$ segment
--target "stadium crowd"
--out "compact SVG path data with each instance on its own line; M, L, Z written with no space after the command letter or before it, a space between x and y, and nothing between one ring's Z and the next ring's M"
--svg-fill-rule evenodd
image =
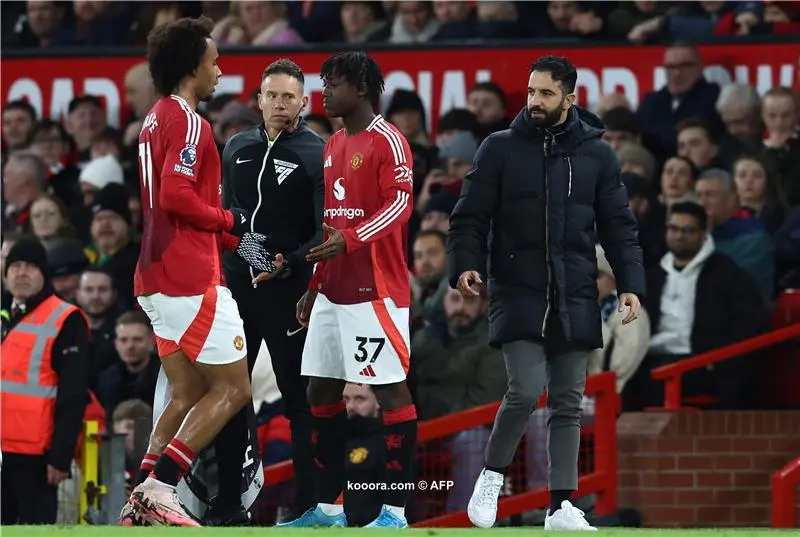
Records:
M748 84L720 86L704 79L702 55L691 45L679 44L665 48L666 86L645 96L637 110L619 94L606 94L589 106L605 123L605 138L617 153L632 209L638 219L648 278L648 298L643 319L621 330L614 276L599 246L597 284L605 345L590 360L590 372L615 370L626 410L659 404L663 396L648 374L656 367L768 331L769 310L781 290L800 287L800 97L792 88L774 87L761 96ZM81 307L91 328L91 388L115 432L132 434L134 421L150 416L160 364L148 318L134 307L133 283L141 226L137 146L142 119L157 97L144 63L125 74L125 97L134 112L119 130L107 126L102 100L90 94L73 98L62 122L41 116L24 100L2 103L3 309L11 309L11 298L5 280L8 251L27 235L37 238L48 250L46 273L58 296ZM800 5L790 2L550 2L50 2L2 3L3 48L34 48L45 51L68 47L98 48L140 46L153 25L202 13L216 20L214 36L221 46L300 46L326 42L416 44L455 40L563 37L641 43L702 40L716 36L800 33ZM451 109L439 119L436 133L426 128L424 103L415 92L397 89L383 115L405 135L414 153L415 212L410 223L409 271L413 286L411 382L420 419L429 419L502 399L507 382L499 351L487 345L487 297L467 299L449 287L446 275L446 241L450 215L479 146L489 134L509 127L507 89L484 81L470 88L467 109ZM684 383L686 395L714 394L717 408L756 408L752 360L747 356L689 376ZM267 365L253 379L264 465L289 458L288 424L281 416L280 395ZM218 95L201 111L212 123L220 153L231 136L262 121L254 95ZM462 485L471 487L488 430L465 431L454 439ZM542 452L546 414L538 410L531 419L532 444ZM312 113L305 121L326 138L340 127L335 121ZM453 490L447 509L463 509L471 490ZM376 416L375 403L353 403L351 415ZM140 457L129 443L128 471L136 473ZM374 398L367 390L352 394L353 401ZM529 484L541 484L540 472L531 471ZM587 397L584 410L590 420L592 404Z

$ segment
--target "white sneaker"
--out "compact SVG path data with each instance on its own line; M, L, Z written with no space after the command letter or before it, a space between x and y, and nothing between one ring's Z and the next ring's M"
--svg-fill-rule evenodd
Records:
M565 531L597 531L597 528L593 527L586 521L584 512L572 505L569 501L566 500L561 502L561 508L552 513L548 510L545 518L544 527L545 530Z
M469 501L467 510L469 519L475 526L483 528L491 528L495 523L497 512L497 504L499 495L505 480L505 476L500 473L485 469L484 468L478 477L471 497Z

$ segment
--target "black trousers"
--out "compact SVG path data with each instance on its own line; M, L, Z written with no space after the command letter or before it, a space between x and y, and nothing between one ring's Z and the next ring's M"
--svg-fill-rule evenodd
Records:
M3 453L2 469L0 471L0 508L2 525L27 524L55 524L57 517L57 487L47 484L47 464L45 456L28 456Z
M293 274L285 279L263 282L253 289L249 278L234 274L226 274L229 288L237 304L243 321L248 354L248 364L251 374L263 339L268 347L278 387L282 395L285 416L290 419L295 477L295 496L292 509L300 512L314 505L314 455L311 442L312 428L312 419L306 395L307 381L300 376L301 361L306 332L301 331L291 336L286 334L299 328L296 318L296 304L306 290L311 272L307 274ZM220 505L238 504L246 435L246 418L241 412L224 427L214 444L219 462L226 461L226 468L220 467ZM231 477L231 487L221 482ZM225 460L232 459L235 463Z

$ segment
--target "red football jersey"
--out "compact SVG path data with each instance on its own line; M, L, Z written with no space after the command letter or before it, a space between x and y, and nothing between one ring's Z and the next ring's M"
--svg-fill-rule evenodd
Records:
M355 304L390 297L398 307L410 307L410 286L407 260L408 220L413 209L413 158L407 141L397 129L380 116L376 116L366 130L351 136L346 135L344 129L337 132L327 141L324 152L325 209L323 222L343 233L346 243L346 252L319 265L309 287L324 294L331 302L339 304Z
M160 293L170 296L203 295L209 287L220 283L220 252L221 236L218 221L223 219L221 205L221 169L219 156L210 124L195 112L185 100L173 95L160 99L145 117L139 139L139 169L143 218L143 230L141 240L141 251L134 278L135 294L139 296ZM188 202L193 202L199 209L212 213L213 224L201 225L180 216ZM179 200L171 189L188 186L187 198ZM181 210L174 210L175 205L182 206Z

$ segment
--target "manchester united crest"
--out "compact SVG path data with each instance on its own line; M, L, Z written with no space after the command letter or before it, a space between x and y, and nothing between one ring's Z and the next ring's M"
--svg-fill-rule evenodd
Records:
M363 163L364 158L362 154L360 153L356 153L352 156L351 161L351 166L353 170L355 170L359 168Z
M244 339L240 336L236 336L233 342L234 346L237 351L241 351L244 347Z
M352 450L349 454L349 461L353 464L362 464L367 458L370 452L365 448L359 447Z

